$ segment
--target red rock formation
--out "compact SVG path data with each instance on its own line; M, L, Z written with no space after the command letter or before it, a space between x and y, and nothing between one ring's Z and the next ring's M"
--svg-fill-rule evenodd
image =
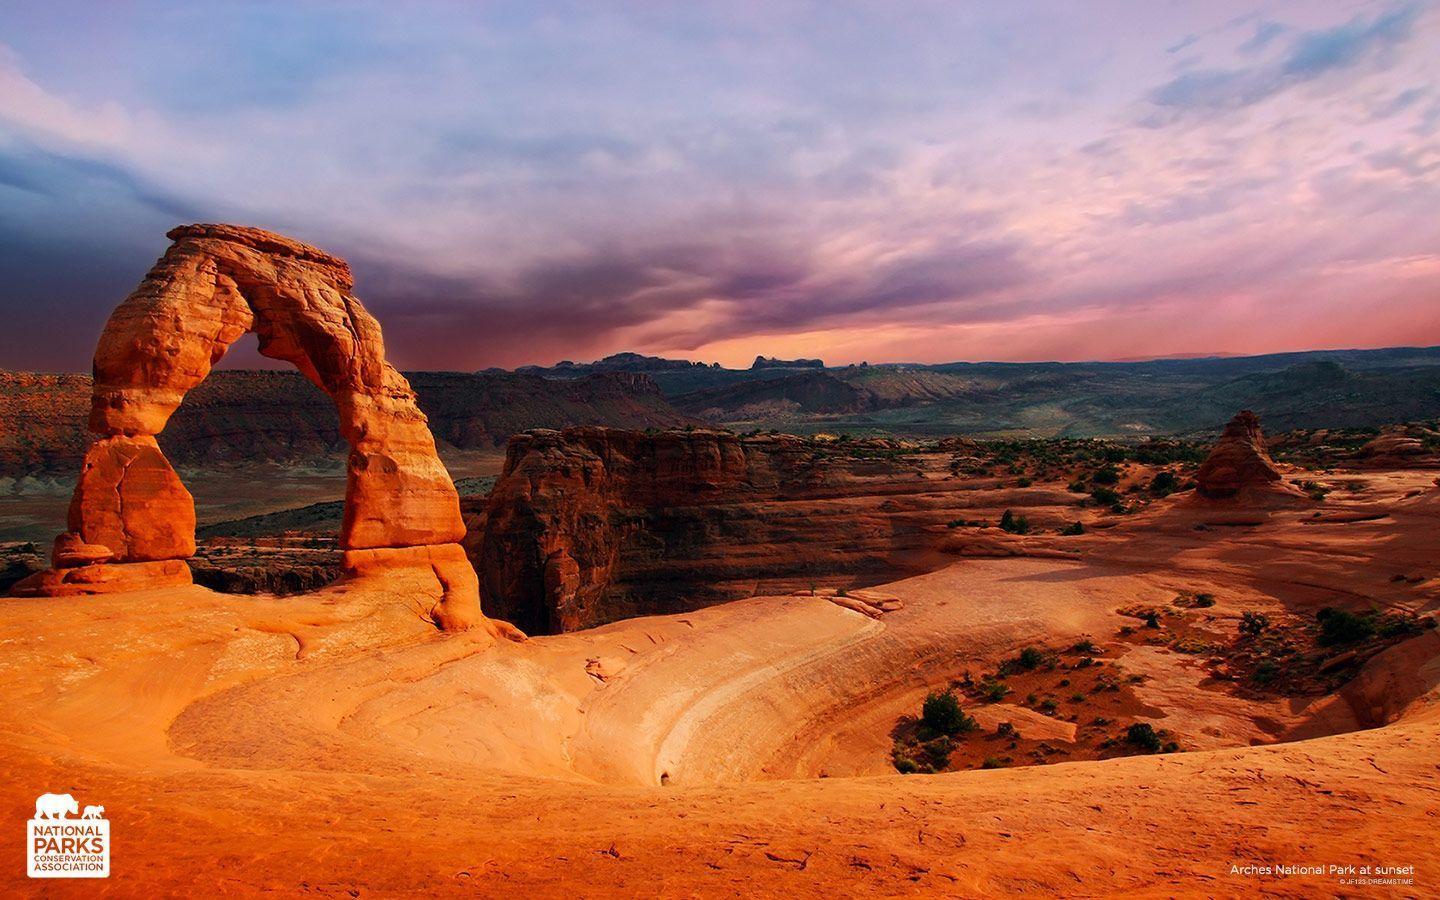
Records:
M1410 468L1429 467L1437 464L1437 455L1427 447L1426 438L1435 439L1434 433L1424 429L1416 428L1413 433L1395 430L1384 433L1367 442L1359 451L1358 457L1362 465L1371 468Z
M1238 414L1227 424L1221 437L1196 474L1197 494L1210 499L1224 499L1233 497L1247 489L1268 487L1282 482L1282 476L1268 453L1258 417L1252 411L1244 410Z
M510 443L504 472L487 498L466 499L471 533L466 545L481 575L484 610L533 632L571 631L634 616L683 611L756 594L874 583L921 572L946 553L967 552L966 542L991 539L947 527L956 520L997 519L1005 507L1024 506L1055 527L1069 522L1075 498L1059 487L1028 489L1023 496L1007 486L952 474L949 453L906 454L890 441L818 442L787 435L742 436L709 430L648 433L595 427L518 434ZM1053 513L1037 512L1032 504L1056 507Z
M454 631L482 623L475 578L458 543L465 533L457 495L406 379L386 362L380 326L351 293L353 277L343 260L280 235L229 225L189 225L171 230L172 246L112 315L97 346L89 427L102 438L90 447L70 511L69 534L56 543L55 570L20 582L15 592L42 594L127 590L145 583L150 572L167 584L189 576L183 560L194 552L194 503L154 441L189 390L199 384L232 343L249 330L258 334L261 354L292 363L334 401L350 451L345 512L340 537L347 570L361 575L391 567L428 568L438 584L439 602L424 612L443 628Z

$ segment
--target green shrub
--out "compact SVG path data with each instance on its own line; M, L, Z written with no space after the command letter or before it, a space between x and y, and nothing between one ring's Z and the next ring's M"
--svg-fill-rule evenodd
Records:
M1085 529L1083 523L1077 520L1071 524L1064 527L1060 533L1063 536L1075 536L1085 534Z
M1120 472L1112 465L1108 465L1096 471L1092 477L1092 481L1096 484L1101 485L1114 485L1118 483L1120 479Z
M1260 635L1270 627L1271 621L1266 614L1246 610L1242 615L1239 625L1239 630L1242 634L1253 637Z
M982 769L996 769L1005 767L1009 764L1002 759L992 756L985 758L982 764Z
M1166 496L1177 490L1178 482L1173 472L1166 470L1157 473L1151 482L1149 488L1150 492L1158 496Z
M1215 606L1215 600L1212 594L1206 593L1201 593L1196 595L1194 605L1198 608L1209 608Z
M1158 752L1162 746L1160 738L1151 725L1147 723L1134 723L1127 729L1125 737L1126 742L1148 752Z
M1075 643L1070 647L1070 651L1074 653L1087 654L1094 654L1097 650L1096 645L1090 639L1085 639Z
M1272 660L1267 659L1259 662L1251 676L1254 682L1262 685L1271 683L1278 677L1279 673L1278 665Z
M927 695L922 706L922 724L938 734L952 736L972 731L978 726L975 720L964 712L955 694L949 690L939 693L933 692Z
M906 756L895 756L893 759L894 766L899 773L908 775L917 773L921 771L920 766L912 759Z
M982 699L988 702L993 703L1002 701L1011 691L1009 687L1000 681L994 680L989 680L981 683L980 691Z
M1046 654L1038 648L1031 646L1027 646L1020 651L1014 661L1017 668L1027 671L1037 668L1046 661Z
M929 767L931 771L942 771L948 766L954 743L949 737L941 736L926 742L920 747L924 761Z
M1100 505L1113 507L1120 503L1121 497L1117 492L1109 488L1103 487L1097 487L1091 493L1092 498Z
M1318 640L1321 645L1327 647L1353 643L1373 637L1376 631L1373 615L1356 615L1342 610L1325 607L1316 616L1322 628Z
M1018 534L1026 534L1029 530L1029 524L1027 519L1023 516L1015 516L1012 510L1006 509L1002 515L999 526L1003 530L1009 533Z

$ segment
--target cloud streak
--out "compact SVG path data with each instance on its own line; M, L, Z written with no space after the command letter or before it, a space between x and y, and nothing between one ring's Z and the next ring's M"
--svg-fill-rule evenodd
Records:
M1384 63L1386 55L1412 36L1420 8L1410 4L1367 18L1358 16L1341 25L1297 33L1284 54L1269 64L1236 68L1207 68L1186 72L1155 89L1148 98L1157 107L1178 112L1209 113L1240 109L1262 102L1286 90L1369 62ZM1287 30L1277 23L1267 22L1258 26L1255 34L1238 48L1242 54L1257 53ZM1162 123L1165 118L1150 118L1151 123Z

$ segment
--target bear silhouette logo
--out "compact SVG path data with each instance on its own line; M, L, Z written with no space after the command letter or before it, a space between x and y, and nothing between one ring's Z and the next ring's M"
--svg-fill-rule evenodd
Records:
M62 820L71 815L80 813L77 801L69 794L44 793L37 798L35 806L35 820Z
M105 807L101 805L85 805L83 815L79 814L80 805L71 793L43 793L36 798L34 817L26 825L27 856L27 875L31 878L109 878L111 848L110 823L105 817Z

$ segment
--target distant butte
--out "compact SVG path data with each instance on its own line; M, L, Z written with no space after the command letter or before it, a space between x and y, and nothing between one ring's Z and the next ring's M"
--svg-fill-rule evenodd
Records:
M1220 439L1202 464L1196 475L1197 493L1208 499L1232 499L1248 489L1266 489L1283 483L1283 476L1268 453L1258 417L1249 410L1242 410L1227 424Z

